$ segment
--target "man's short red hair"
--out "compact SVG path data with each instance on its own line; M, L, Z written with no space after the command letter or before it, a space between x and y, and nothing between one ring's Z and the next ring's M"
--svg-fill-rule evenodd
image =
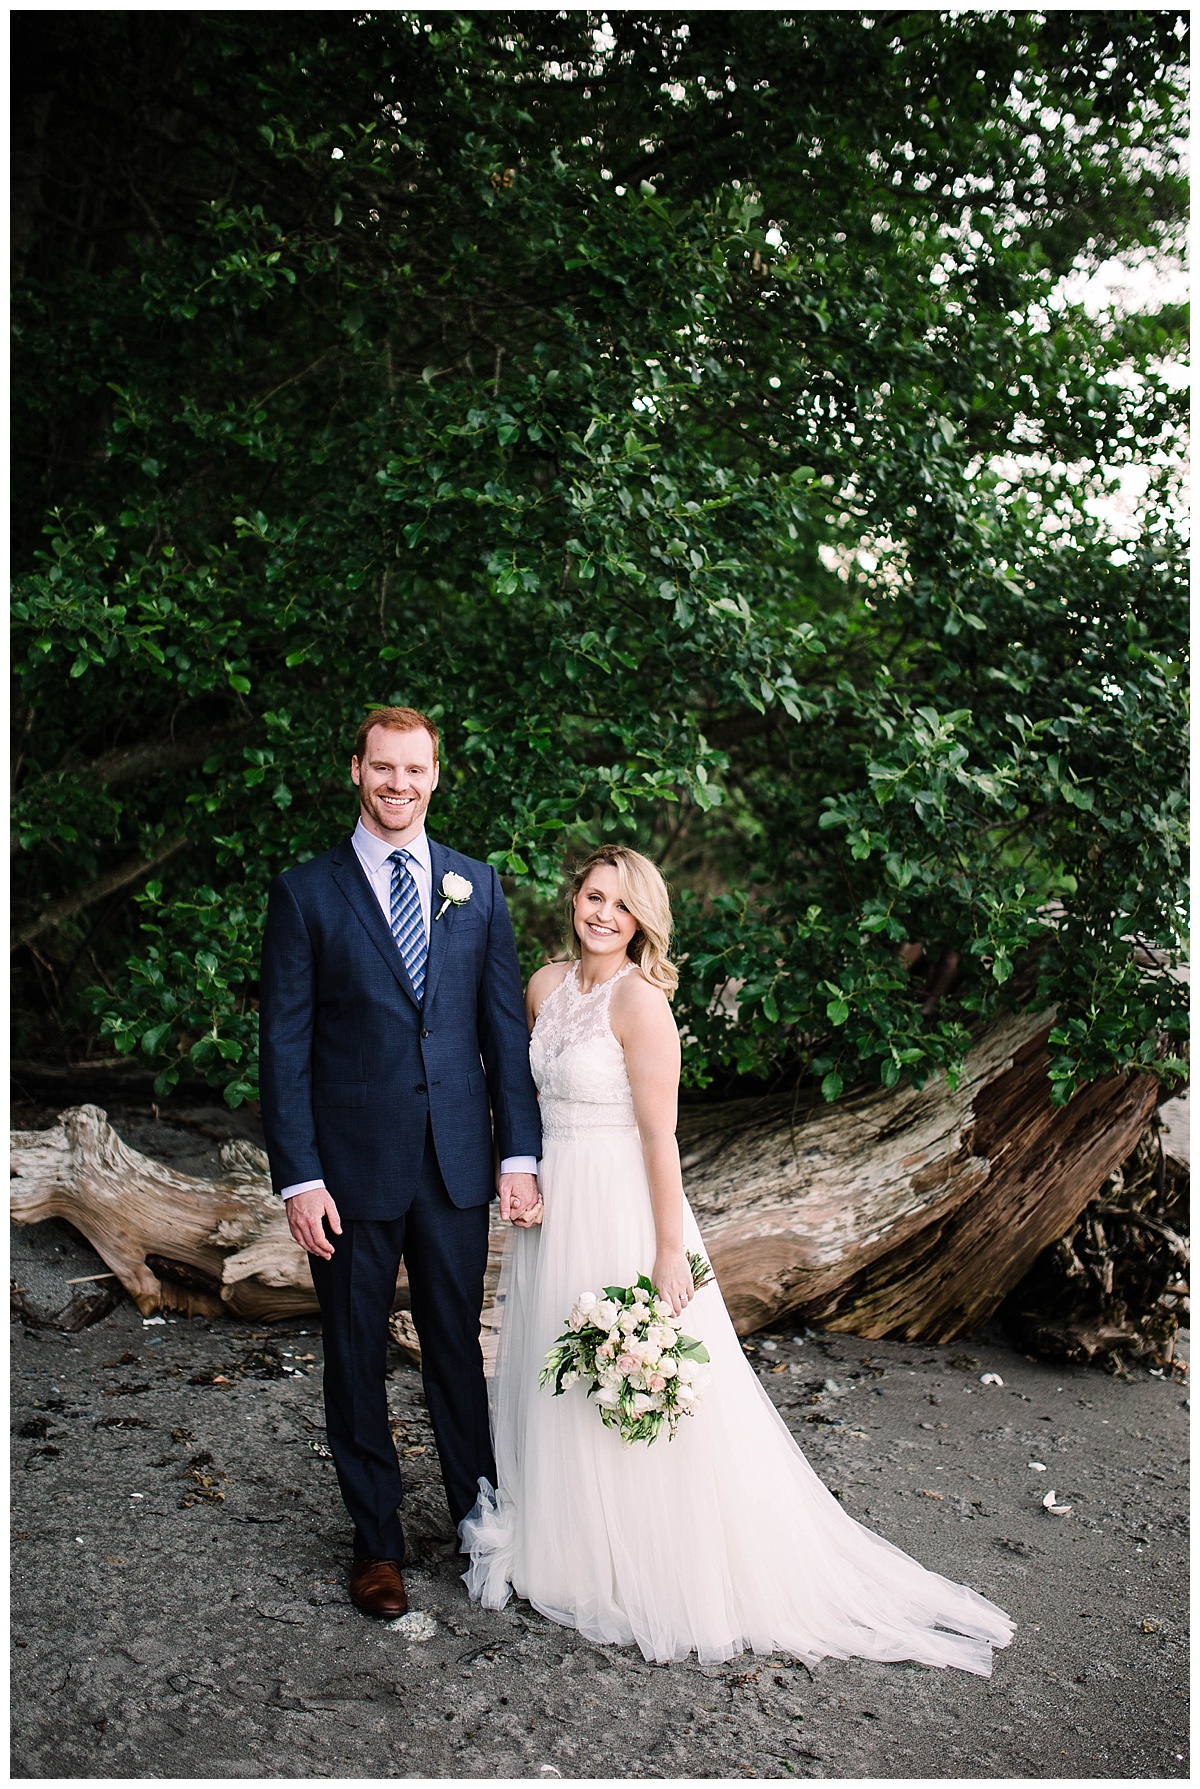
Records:
M364 759L369 733L376 726L406 732L424 728L431 738L435 766L439 759L439 734L435 725L426 715L412 708L388 706L374 709L364 718L356 734L354 754L361 765Z

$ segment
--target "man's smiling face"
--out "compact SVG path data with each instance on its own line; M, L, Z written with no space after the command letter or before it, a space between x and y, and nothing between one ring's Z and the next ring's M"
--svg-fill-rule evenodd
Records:
M351 776L359 791L362 822L367 830L395 847L403 846L421 831L431 796L438 783L438 768L431 736L421 727L407 732L375 725L369 733L363 759L352 757Z

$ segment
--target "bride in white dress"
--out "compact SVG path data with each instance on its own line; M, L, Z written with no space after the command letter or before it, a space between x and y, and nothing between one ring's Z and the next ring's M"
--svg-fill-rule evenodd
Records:
M744 1650L789 1653L811 1664L823 1656L908 1660L990 1674L993 1648L1006 1646L1015 1626L998 1606L926 1568L849 1517L812 1469L748 1365L715 1281L694 1292L687 1254L705 1247L684 1195L675 1132L681 1048L667 998L678 980L667 954L671 916L665 884L650 860L619 846L595 853L576 876L570 900L574 962L542 967L530 981L531 1064L540 1095L544 1145L540 1174L541 1205L509 1239L500 1288L501 1332L489 1390L498 1487L481 1480L479 1501L460 1527L469 1594L489 1608L502 1608L513 1590L545 1615L596 1642L636 1643L649 1660L724 1660ZM670 1438L627 1445L602 1419L581 1382L559 1397L539 1386L539 1374L579 1295L630 1284L646 1272L711 1358L704 1398Z

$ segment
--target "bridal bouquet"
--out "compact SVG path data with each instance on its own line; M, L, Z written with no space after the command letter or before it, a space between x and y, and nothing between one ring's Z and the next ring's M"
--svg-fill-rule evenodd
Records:
M655 1440L666 1425L672 1438L681 1417L692 1412L703 1394L709 1355L700 1342L682 1333L682 1322L644 1274L631 1287L605 1287L602 1298L588 1292L581 1295L567 1320L567 1327L549 1352L539 1383L553 1386L554 1395L561 1395L581 1379L587 1381L587 1396L594 1397L603 1423L618 1430L624 1443ZM710 1264L699 1254L688 1254L696 1289L712 1278Z

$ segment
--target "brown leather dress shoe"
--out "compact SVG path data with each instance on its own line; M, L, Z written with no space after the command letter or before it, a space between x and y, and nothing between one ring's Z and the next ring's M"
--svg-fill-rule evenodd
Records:
M379 1560L366 1558L356 1560L352 1569L349 1586L351 1599L357 1608L366 1615L381 1619L394 1619L406 1613L408 1604L399 1563L396 1559Z

